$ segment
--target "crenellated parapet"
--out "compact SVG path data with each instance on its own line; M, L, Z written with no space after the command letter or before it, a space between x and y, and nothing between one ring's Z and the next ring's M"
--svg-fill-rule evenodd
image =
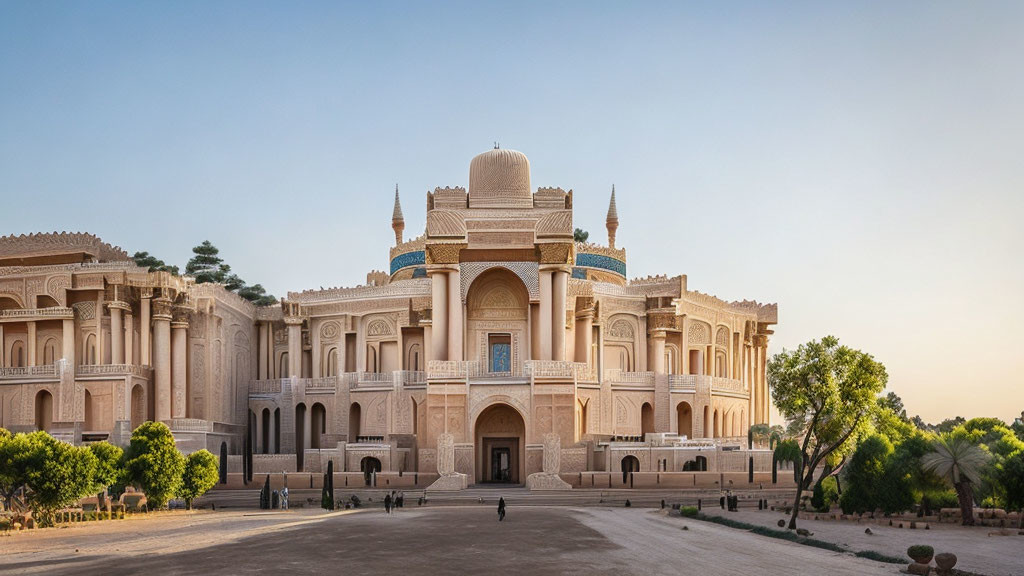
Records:
M11 265L34 265L129 261L130 257L122 248L104 242L94 234L75 232L53 232L3 236L0 240L0 266Z

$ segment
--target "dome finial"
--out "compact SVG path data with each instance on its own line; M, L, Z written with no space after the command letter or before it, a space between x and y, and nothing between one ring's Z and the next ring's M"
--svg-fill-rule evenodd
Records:
M395 233L396 241L396 245L401 244L403 240L404 222L404 218L401 207L400 202L398 185L396 182L395 191L395 196L392 220L392 227Z
M497 141L495 141L494 144L494 148L495 150L500 149L500 143Z
M618 219L615 195L615 187L613 183L612 188L610 201L606 219L606 226L608 234L608 239L609 247L615 249L615 243L616 233L618 226Z

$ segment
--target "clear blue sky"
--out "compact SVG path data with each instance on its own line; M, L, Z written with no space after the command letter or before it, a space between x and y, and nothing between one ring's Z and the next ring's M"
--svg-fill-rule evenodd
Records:
M688 273L691 288L728 298L773 301L781 306L774 351L829 333L882 359L910 412L934 421L954 414L1011 418L1024 409L1024 345L1020 344L1024 291L1024 158L1024 2L682 3L495 3L21 2L0 4L0 233L87 230L131 252L142 250L183 265L191 246L210 238L241 277L275 292L362 283L368 270L386 268L393 187L401 186L408 236L423 230L426 190L467 183L469 159L498 141L531 157L534 185L575 189L576 223L604 242L603 219L612 182L619 192L619 243L628 249L630 275Z

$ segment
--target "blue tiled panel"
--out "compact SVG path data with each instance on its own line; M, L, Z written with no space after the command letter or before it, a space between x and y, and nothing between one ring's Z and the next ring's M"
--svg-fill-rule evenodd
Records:
M391 273L393 276L397 271L409 266L425 264L425 251L414 251L398 255L392 259L390 266Z
M586 279L586 269L574 267L572 270L572 277L579 279Z
M607 256L597 254L577 253L576 260L576 265L581 266L601 269L610 271L624 277L626 276L626 263Z
M425 268L421 267L418 267L413 270L412 278L427 278L427 272Z

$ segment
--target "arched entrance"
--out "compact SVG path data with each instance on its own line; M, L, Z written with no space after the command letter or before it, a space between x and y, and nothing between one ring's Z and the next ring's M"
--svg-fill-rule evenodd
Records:
M321 403L317 402L312 405L311 412L311 435L310 442L311 448L316 449L322 448L321 443L321 436L326 433L326 409Z
M380 460L374 457L367 456L363 458L360 463L360 470L364 476L364 481L366 486L372 486L374 475L380 472L382 468Z
M53 420L53 401L52 394L46 390L41 390L36 394L35 401L35 422L37 430L48 431L51 429Z
M479 361L483 371L496 377L520 374L525 358L524 347L529 345L526 340L529 308L529 293L522 281L516 274L505 268L498 267L490 269L474 279L467 292L466 303L467 318L466 325L466 358Z
M361 418L361 408L358 402L353 402L350 407L348 443L358 443L359 439Z
M688 402L682 401L677 406L677 434L689 438L693 438L692 423L692 410Z
M632 472L640 472L640 463L637 457L632 455L626 455L621 462L621 467L623 484L629 484L632 488Z
M641 435L645 440L647 433L655 433L655 420L653 407L649 402L644 402L641 408Z
M479 483L505 483L518 484L523 482L525 477L525 423L521 414L509 404L499 403L490 406L480 413L475 422L476 480Z

